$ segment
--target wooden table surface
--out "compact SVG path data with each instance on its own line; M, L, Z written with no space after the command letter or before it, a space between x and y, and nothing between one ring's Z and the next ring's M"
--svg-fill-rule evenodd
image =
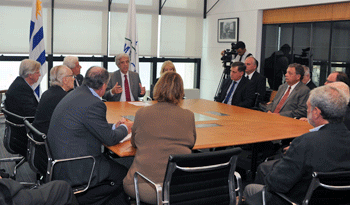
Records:
M200 121L196 121L196 126L203 124L216 124L220 126L196 128L197 134L197 139L193 149L200 149L222 147L246 144L269 141L278 140L296 137L308 132L313 128L309 123L295 119L239 107L216 102L202 99L186 99L181 106L196 113L217 119L218 120ZM107 118L108 122L113 123L117 122L122 116L135 115L136 111L141 107L130 104L127 102L106 102L107 108ZM122 146L118 145L117 147L108 147L115 152ZM210 113L207 111L225 114L228 116L221 116ZM152 104L156 102L146 102Z

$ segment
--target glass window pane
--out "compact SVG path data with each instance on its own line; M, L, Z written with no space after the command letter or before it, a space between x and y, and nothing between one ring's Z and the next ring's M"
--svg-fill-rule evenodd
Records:
M295 63L299 63L303 65L309 66L310 62L309 60L310 58L310 47L311 47L310 43L311 31L311 23L304 23L302 24L297 24L295 25L294 34L294 38L293 53L294 61Z
M344 21L342 22L334 22L333 24L332 39L332 52L331 50L332 56L331 61L334 62L350 62L350 21Z
M174 63L176 62L172 63L175 65L176 71L182 78L183 80L184 85L184 89L191 89L195 88L194 81L195 68L195 64L193 63ZM161 77L160 76L161 67L163 63L157 63L157 78Z

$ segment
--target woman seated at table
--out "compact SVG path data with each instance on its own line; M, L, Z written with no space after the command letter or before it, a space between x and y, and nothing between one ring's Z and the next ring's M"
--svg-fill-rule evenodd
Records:
M160 75L161 76L166 72L170 71L172 72L176 72L176 70L174 64L173 65L172 61L168 60L163 63L161 68ZM158 77L155 81L155 83L151 85L150 92L150 97L151 97L153 101L154 99L153 95L154 95L153 91L154 89L154 85L158 82L159 78Z
M184 95L183 81L180 75L174 72L166 72L161 77L155 86L154 91L154 98L159 102L151 106L141 108L137 111L132 129L132 133L131 142L133 146L137 148L136 154L133 162L123 182L125 192L130 196L135 198L135 192L133 178L135 172L137 171L144 175L155 183L163 183L164 178L169 155L172 154L190 154L196 140L196 134L194 113L186 109L181 108L180 105ZM156 192L154 186L139 177L139 188L141 201L152 204L156 204Z

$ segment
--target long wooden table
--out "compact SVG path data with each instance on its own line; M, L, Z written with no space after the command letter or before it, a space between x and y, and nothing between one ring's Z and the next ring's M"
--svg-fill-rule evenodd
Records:
M196 117L203 118L202 121L196 121L197 140L193 149L201 149L223 147L248 144L262 142L285 139L297 137L307 132L313 128L309 123L295 119L239 107L216 102L202 99L185 99L181 107L190 110L195 113ZM124 116L134 116L139 107L126 102L106 102L107 110L107 118L108 122L113 123L118 121ZM111 150L120 156L126 156L133 155L135 150L131 149L129 141L126 144L109 147ZM256 163L256 155L258 154L253 152L252 161L252 172L255 173ZM212 127L205 127L210 125L215 125ZM146 102L152 104L156 102ZM208 117L211 119L204 119Z

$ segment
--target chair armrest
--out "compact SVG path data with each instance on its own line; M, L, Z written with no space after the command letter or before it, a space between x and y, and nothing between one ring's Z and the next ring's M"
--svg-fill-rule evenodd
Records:
M287 196L282 193L277 192L273 192L277 195L283 199L287 202L293 205L298 205L298 203L291 201ZM264 205L266 205L266 196L267 188L265 185L262 192L263 204Z
M242 187L243 189L241 175L237 172L235 170L234 175L236 179L236 183L237 182L235 191L238 192L238 205L242 204L242 200L243 192Z
M138 185L138 176L142 177L144 179L150 183L154 186L155 186L157 194L157 204L159 205L163 204L162 201L162 186L159 184L157 184L152 181L145 176L139 172L135 172L134 175L134 181L135 191L136 201L137 205L140 205L140 199Z
M49 181L53 180L52 179L52 175L54 167L56 164L64 162L73 161L88 159L92 159L93 160L92 167L90 175L88 182L88 184L82 188L77 189L79 190L74 190L74 194L80 193L85 191L89 188L92 178L95 166L96 161L94 157L90 155L88 156L84 156L71 158L61 159L54 160L52 161L52 165L49 175Z

